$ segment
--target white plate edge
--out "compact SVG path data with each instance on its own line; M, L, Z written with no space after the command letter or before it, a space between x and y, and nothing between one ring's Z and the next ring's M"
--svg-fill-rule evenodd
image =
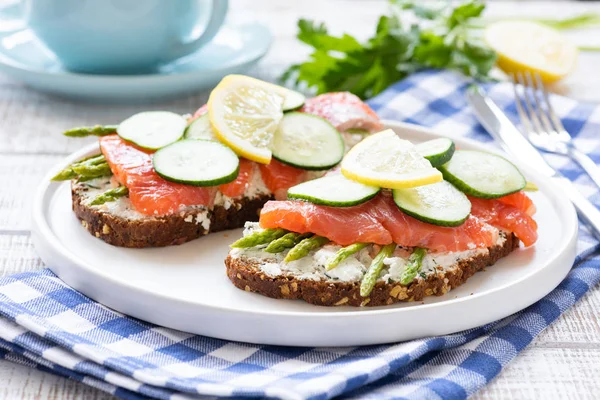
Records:
M49 179L69 164L97 148L97 143L92 143L69 156L52 168L45 177L35 196L32 217L32 231L48 239L56 249L60 249L61 255L73 263L84 267L88 273L99 279L109 279L111 283L123 289L133 291L143 295L149 295L188 306L198 306L198 304L190 301L175 299L133 286L128 286L105 275L100 274L93 268L85 263L78 262L76 257L65 249L54 235L43 214L43 202L44 196L52 183ZM475 295L431 304L417 305L413 307L381 309L368 309L350 312L352 316L371 316L385 314L404 314L422 310L454 305L467 301L472 301L485 296L491 295L515 285L521 285L543 271L543 267L525 275L518 280ZM572 221L571 226L567 226L570 240L566 241L556 255L554 259L575 245L577 237L577 219L575 209L569 201L555 192L552 197L563 203L565 214L571 214L571 218L565 217L565 221ZM315 314L308 311L291 311L281 312L265 310L259 312L245 311L241 314L270 315L286 315L298 318L306 317L315 318L345 318L346 314L339 312L323 312ZM394 121L384 120L385 126L395 129L407 129L422 133L426 135L441 136L432 129L413 124ZM460 137L445 132L444 135L459 141L464 141L477 148L477 147L500 154L505 154L499 150L468 138ZM548 178L541 175L527 167L514 162L526 175L533 176L536 181L543 180L548 182ZM219 307L202 305L202 306L218 312L240 313L240 311Z

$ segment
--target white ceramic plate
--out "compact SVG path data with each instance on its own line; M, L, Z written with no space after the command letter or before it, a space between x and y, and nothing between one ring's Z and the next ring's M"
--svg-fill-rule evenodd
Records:
M476 274L463 285L441 297L430 297L419 303L408 303L379 308L325 307L314 306L300 301L276 300L237 289L227 279L223 263L229 244L241 235L241 229L213 234L180 246L149 249L129 249L113 247L90 235L80 224L71 210L69 183L50 183L49 178L70 163L97 149L95 144L74 154L51 171L36 195L33 218L33 239L39 255L50 268L68 284L97 301L126 314L164 326L190 332L224 339L265 344L311 346L341 346L374 344L407 340L419 337L446 334L478 326L507 316L532 304L555 288L571 268L575 255L577 220L574 208L546 178L522 168L527 177L539 186L540 192L530 193L538 209L539 239L534 248L518 250L492 267ZM439 137L435 132L412 125L388 122L388 126L405 138L417 142ZM487 149L478 143L456 138L456 146L465 149Z

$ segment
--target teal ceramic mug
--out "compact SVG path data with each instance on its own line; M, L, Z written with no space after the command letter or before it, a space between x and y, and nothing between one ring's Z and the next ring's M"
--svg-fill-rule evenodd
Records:
M131 74L149 72L161 65L193 53L210 41L216 34L223 23L228 7L228 0L22 0L22 15L24 23L67 69L77 72L104 74Z

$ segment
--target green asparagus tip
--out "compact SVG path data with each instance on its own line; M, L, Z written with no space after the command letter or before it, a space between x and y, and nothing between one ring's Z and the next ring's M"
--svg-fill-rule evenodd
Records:
M232 248L247 248L254 247L260 245L269 243L285 235L288 231L279 228L277 229L267 229L260 231L256 231L251 234L240 239L229 246Z
M337 251L335 255L331 258L326 266L326 270L328 271L336 267L343 261L350 256L361 250L366 247L369 243L357 243L344 247Z
M76 178L77 176L71 168L70 166L69 166L51 178L51 181L61 181L70 180Z
M79 177L77 170L86 172L91 167L103 164L106 164L102 169L106 174L106 170L107 166L105 156L101 154L96 154L73 163L61 171L52 178L50 179L53 181L61 181L74 179ZM89 176L91 174L86 174L85 177Z
M285 249L294 247L298 243L302 240L313 235L309 234L301 234L292 232L288 232L283 236L269 243L269 244L265 249L266 252L273 253L279 253L285 250Z
M303 239L290 250L284 259L286 263L300 259L306 256L313 250L320 247L325 244L329 242L328 238L315 235L311 237Z
M401 285L409 285L415 278L420 271L422 266L423 259L427 253L427 250L423 248L416 248L413 252L409 257L407 264L404 269L401 276L400 281Z
M123 186L119 186L119 187L111 189L95 197L88 205L100 205L108 202L117 200L118 198L126 196L128 193L127 187Z
M98 125L88 127L77 127L63 132L63 135L69 137L76 137L99 136L103 136L115 133L117 129L117 125L104 125L106 126Z
M369 268L363 277L360 288L360 295L363 297L367 297L370 295L383 268L383 264L384 260L392 255L397 246L395 243L392 243L387 245L383 246L377 255L373 260Z
M80 181L93 179L105 176L111 176L112 172L107 162L99 164L93 165L84 165L86 164L76 165L72 166L72 169L77 176L78 176Z

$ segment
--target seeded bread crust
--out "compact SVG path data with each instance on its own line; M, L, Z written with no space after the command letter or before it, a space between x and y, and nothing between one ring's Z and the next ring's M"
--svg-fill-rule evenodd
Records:
M291 275L281 275L274 277L267 275L259 269L258 263L239 258L226 257L225 263L228 276L235 286L243 290L254 292L270 297L280 299L300 299L312 304L324 306L348 305L353 306L379 306L388 305L399 302L419 301L428 296L433 295L440 296L466 282L472 275L481 270L496 263L499 259L506 256L519 247L519 240L512 233L507 235L504 243L490 248L488 254L475 256L469 259L459 261L454 268L432 274L425 279L416 280L407 286L396 283L388 283L378 281L369 298L361 298L360 293L360 282L345 282L330 280L315 280L299 279Z
M250 199L244 198L237 200L227 209L222 206L216 206L209 212L210 224L208 231L194 220L195 216L204 209L195 207L178 214L134 219L124 218L85 204L85 186L72 183L71 187L73 211L86 229L93 235L109 244L121 247L136 248L159 247L181 244L213 232L243 227L246 221L257 221L260 210L266 201L271 200L273 196L265 195Z

